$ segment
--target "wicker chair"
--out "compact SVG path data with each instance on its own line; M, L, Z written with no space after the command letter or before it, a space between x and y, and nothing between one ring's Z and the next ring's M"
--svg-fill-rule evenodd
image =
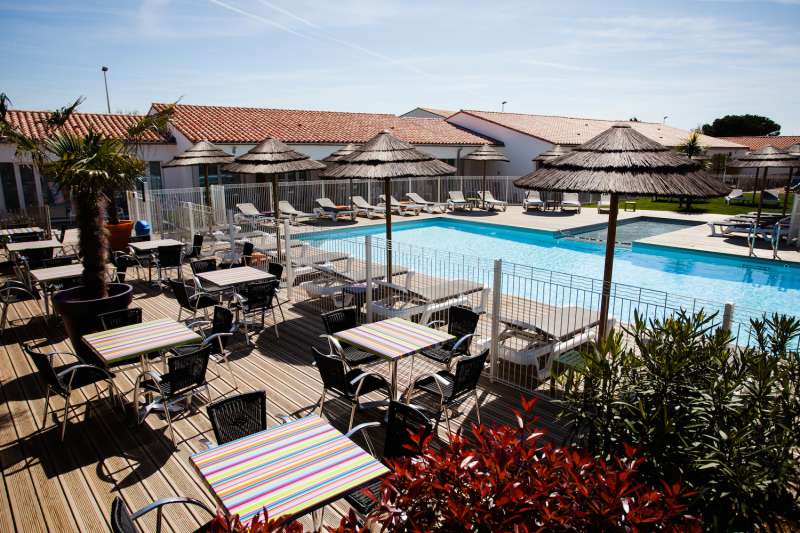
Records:
M163 271L175 270L179 280L183 280L182 268L183 264L183 245L172 245L158 247L156 256L155 254L158 280L163 283Z
M238 381L229 360L229 355L226 349L228 343L231 337L237 332L239 325L235 322L233 313L228 309L221 306L215 306L212 321L204 320L196 321L188 324L188 327L203 336L203 340L200 346L210 346L211 350L211 357L219 364L225 364L233 380L235 389L238 389ZM179 353L192 348L186 347L173 349L173 351ZM207 329L202 329L210 325L211 327Z
M447 370L421 376L414 381L405 392L405 401L409 401L414 390L418 389L422 392L438 399L438 409L436 413L437 427L443 413L445 417L449 434L452 434L448 410L454 406L464 401L470 394L474 393L476 404L476 412L478 423L481 423L480 412L480 399L478 395L478 385L490 350L486 349L478 355L472 356L462 356L455 359L455 369L453 373Z
M323 391L319 403L319 414L322 415L326 395L328 390L337 397L351 405L351 410L348 429L352 428L356 410L360 406L360 399L361 395L380 390L386 392L388 400L392 398L391 387L385 378L377 373L367 372L359 368L348 370L340 356L334 353L330 354L324 354L312 346L314 362L319 371L323 386Z
M447 332L455 337L455 339L433 348L420 351L420 355L449 367L453 358L459 355L468 355L471 342L476 330L480 315L469 308L459 306L450 308ZM428 327L436 327L444 324L444 321L433 321L427 324Z
M274 262L269 262L267 266L267 272L276 277L274 278L280 282L276 291L276 302L280 311L282 316L282 320L285 321L285 316L282 307L282 303L289 303L288 299L281 301L281 290L280 283L282 279L284 270L284 266L280 263Z
M256 391L225 398L207 406L207 411L217 444L220 445L267 429L266 391Z
M329 344L330 350L339 354L351 368L364 364L368 364L378 361L380 358L374 354L362 350L354 346L347 344L343 344L333 337L334 334L357 326L357 311L355 307L347 307L320 314L327 334L322 336L327 339Z
M203 310L205 315L207 312L207 308L217 305L219 302L217 297L210 293L198 291L195 289L184 284L183 282L174 280L168 280L168 284L180 306L178 313L177 320L180 321L183 310L187 310L192 313L192 317L196 316L198 310Z
M160 533L162 530L163 514L163 508L168 505L175 504L193 505L200 508L209 514L213 518L216 513L200 501L192 498L184 497L168 497L162 498L150 504L139 510L132 513L121 498L117 496L112 503L110 522L112 533L140 533L140 529L136 527L135 521L150 512L155 510L157 513L155 533Z
M28 286L20 281L8 280L0 288L0 305L2 305L2 313L0 316L0 335L3 334L8 317L9 307L13 304L28 301L35 301L39 307L40 313L44 314L41 308L41 297L38 291L34 287Z
M192 246L189 254L184 254L184 260L191 260L200 258L203 244L204 240L204 234L194 234L193 239Z
M245 336L249 338L249 324L245 318L249 315L257 315L260 311L261 317L261 326L264 327L266 313L270 314L272 318L274 331L277 339L279 338L278 323L274 311L275 294L279 284L279 280L269 280L269 281L253 283L246 285L236 296L237 300L233 306L237 311L241 311L243 316L242 325L244 324Z

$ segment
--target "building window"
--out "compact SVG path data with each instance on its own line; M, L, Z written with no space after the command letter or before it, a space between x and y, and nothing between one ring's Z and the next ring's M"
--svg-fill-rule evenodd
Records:
M148 164L148 172L150 187L152 189L163 189L162 171L161 164L159 161L149 161Z
M19 167L20 177L25 205L27 207L37 206L39 203L36 188L35 177L32 165L20 165Z
M2 182L2 187L6 210L15 210L20 208L17 185L14 173L14 167L13 163L0 163L0 179Z
M222 170L219 165L208 165L208 169L209 185L223 185L233 183L234 179L232 175L226 171ZM200 187L205 187L205 171L202 167L198 167L198 182Z

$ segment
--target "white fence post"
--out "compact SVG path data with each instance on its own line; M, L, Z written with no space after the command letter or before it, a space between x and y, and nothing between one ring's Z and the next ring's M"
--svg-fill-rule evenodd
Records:
M494 262L494 268L492 294L491 330L490 349L490 379L493 383L496 379L497 365L499 356L498 352L499 346L498 340L500 332L500 324L502 300L502 260L496 259Z
M184 207L188 212L190 236L189 234L190 241L195 236L196 230L194 216L194 210L191 203L185 202Z
M371 324L373 315L372 304L373 283L372 276L372 244L370 235L365 235L365 253L366 293L365 297L366 311L366 322Z
M149 182L145 181L143 188L143 197L145 213L147 220L151 227L151 235L154 231L156 226L156 222L153 217L152 202L152 194Z
M288 218L284 220L284 254L287 283L287 297L291 302L293 297L294 275L292 264L290 221ZM278 246L280 246L280 242L277 242Z

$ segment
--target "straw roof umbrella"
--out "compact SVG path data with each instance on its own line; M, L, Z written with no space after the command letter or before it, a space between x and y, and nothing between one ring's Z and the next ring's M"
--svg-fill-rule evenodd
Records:
M161 166L166 167L198 166L203 169L205 181L205 193L207 205L212 206L208 171L209 165L224 165L233 162L234 157L210 142L206 141L200 141L189 148L166 163Z
M464 157L463 159L468 160L482 161L482 191L486 191L486 167L487 161L501 161L508 162L509 160L502 152L487 144L486 143ZM485 209L485 199L482 200L482 208ZM480 196L484 198L484 194Z
M516 180L515 185L522 188L549 191L609 193L611 195L602 290L599 330L601 336L605 334L608 317L618 210L618 198L620 194L664 196L713 197L725 194L729 189L723 184L700 169L700 163L675 153L633 129L627 124L618 124L577 147L570 153L549 161L542 162L542 168Z
M320 161L324 162L329 168L345 157L351 155L359 146L353 143L350 143L337 150ZM349 185L351 208L353 208L353 179L349 178Z
M770 168L780 168L789 169L791 174L793 168L800 168L800 158L770 145L765 147L738 157L728 163L728 167L737 168L756 168L756 187L754 187L754 196L755 194L755 189L759 189L761 193L759 199L756 221L756 227L760 223L760 219L763 207L763 193L766 186L767 176ZM760 190L758 186L759 173L762 168L764 168ZM784 216L786 212L788 197L788 185L784 201Z
M392 263L391 246L392 232L391 201L391 180L412 177L436 177L454 174L456 169L426 153L416 149L411 145L395 137L385 129L356 150L350 155L340 159L335 167L326 169L320 177L330 179L367 179L382 180L384 184L384 193L386 197L387 281L392 280Z
M532 159L533 162L537 164L536 168L540 167L540 163L551 160L571 152L571 148L565 147L559 144L552 146L551 149L541 153Z
M273 213L276 230L276 241L280 239L279 218L278 175L292 172L324 169L326 165L311 159L306 155L296 151L277 139L268 137L245 154L235 158L234 162L227 165L225 169L234 173L260 175L270 175L272 181ZM279 244L277 253L281 256L281 248Z

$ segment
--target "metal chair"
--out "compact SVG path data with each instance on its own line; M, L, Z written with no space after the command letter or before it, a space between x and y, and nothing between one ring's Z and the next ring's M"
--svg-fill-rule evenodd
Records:
M275 295L278 284L278 280L269 280L269 281L253 283L246 285L239 293L235 294L236 301L233 306L238 311L242 311L243 319L240 324L244 324L245 336L249 338L249 324L246 319L248 315L257 314L260 310L261 316L261 326L264 327L266 313L269 312L272 318L274 331L277 338L279 338L278 323L274 311L274 303Z
M278 288L276 290L276 302L280 311L282 316L282 320L286 321L285 320L285 316L282 307L282 303L289 303L288 299L282 301L280 295L281 288L280 283L282 280L284 270L284 266L280 263L274 262L269 262L267 266L267 272L275 277L279 282Z
M183 245L172 245L170 246L162 246L158 247L155 257L155 265L157 269L157 274L159 282L163 283L163 276L162 271L175 270L179 281L183 279L182 267L183 265Z
M148 278L152 280L152 274L151 270L153 265L155 262L155 254L151 251L138 251L132 248L129 248L129 255L135 258L137 262L137 271L142 268L148 268ZM146 242L151 240L151 234L145 235L135 235L129 237L129 243Z
M489 353L489 348L474 356L461 356L453 360L455 364L455 371L442 370L438 372L421 376L414 381L405 392L405 401L409 401L412 393L415 389L438 398L439 404L436 417L437 427L443 413L445 417L449 434L452 434L448 409L464 401L470 393L474 393L476 403L475 406L478 423L481 424L480 413L480 399L478 393L478 384Z
M215 257L209 257L203 259L195 260L190 262L190 267L192 271L194 284L197 290L198 290L212 294L223 294L232 292L231 288L217 287L204 287L201 281L198 277L198 274L216 271L217 269L217 261Z
M138 260L134 256L117 251L113 254L111 262L116 267L116 281L119 283L124 283L127 275L128 268L138 266Z
M334 334L357 326L357 311L355 307L348 307L344 308L338 308L328 312L322 313L321 317L327 334L322 336L328 340L331 351L336 352L343 357L349 367L354 367L359 365L372 363L380 359L377 355L370 353L348 344L343 344L333 337Z
M207 308L219 304L218 298L214 295L206 292L199 291L187 285L180 281L169 279L167 282L180 306L178 313L177 320L180 321L183 310L191 311L192 317L196 316L198 310L202 310L207 318Z
M108 330L135 324L138 324L142 322L142 309L137 307L133 307L105 313L97 315L103 330Z
M73 391L91 385L95 386L98 398L100 397L100 390L96 385L100 382L106 382L109 387L109 395L111 399L119 398L119 394L113 381L114 375L106 369L80 361L59 366L53 366L53 356L58 355L68 355L77 359L75 355L69 352L55 352L45 353L39 352L23 344L23 350L32 359L47 387L44 412L42 417L41 430L45 427L50 406L50 396L54 393L64 398L65 402L61 427L61 440L63 441L71 404Z
M419 407L391 400L389 406L385 426L385 434L382 461L404 457L414 457L420 455L423 451L422 446L433 431L433 423ZM381 497L382 480L378 479L359 489L352 491L344 496L345 501L362 517L368 516L375 508ZM380 422L369 422L357 426L346 433L348 438L371 427L381 426ZM365 432L364 436L370 451L374 455L369 438ZM419 441L412 440L411 435L419 436Z
M361 395L380 390L386 390L387 400L392 398L391 386L383 376L373 372L367 372L358 368L348 370L342 358L335 354L323 354L316 347L312 347L313 357L323 383L323 390L319 403L319 413L322 417L325 398L328 391L340 399L350 404L351 408L348 430L352 428L356 410L361 406L360 401Z
M41 297L35 287L29 286L22 282L13 280L7 280L0 288L0 305L2 305L2 313L0 316L0 336L4 331L5 325L8 318L9 307L13 304L28 301L35 301L39 307L39 311L44 315L41 306Z
M201 253L204 240L204 235L200 234L193 235L193 240L191 248L189 253L184 255L184 260L189 260L196 259L201 257Z
M48 268L62 266L66 266L78 263L80 260L78 256L73 254L68 255L64 255L44 260L42 266L44 268Z
M172 420L171 407L182 400L186 400L186 407L190 406L194 394L201 388L205 388L208 399L210 399L210 393L206 379L206 372L211 350L210 345L196 347L194 351L186 353L173 353L166 359L167 371L164 375L155 370L148 370L140 374L136 379L134 391L134 407L137 411L137 420L141 424L154 409L162 407L170 432L172 443L176 445ZM155 393L154 399L150 400L140 409L139 404L139 399L142 389L146 393Z
M449 309L449 320L447 324L447 332L456 338L439 346L420 351L420 355L442 364L448 369L453 358L459 355L467 355L480 318L479 314L466 307L456 306ZM437 327L444 324L444 321L432 321L427 324L428 327Z
M208 405L206 409L209 417L217 444L220 445L267 429L266 391L254 391L222 399Z
M154 502L149 504L141 509L132 513L121 498L117 496L112 502L111 515L110 520L112 533L141 533L140 529L136 527L135 521L150 512L155 510L157 513L155 533L161 533L162 529L163 515L163 508L168 505L175 504L193 505L199 507L208 513L213 518L216 513L200 501L192 498L184 497L167 497L159 499Z
M53 259L54 249L52 248L42 248L38 249L30 249L25 251L24 256L28 263L29 269L36 269L44 267L46 261Z
M239 326L234 320L234 315L230 310L220 306L214 306L213 321L202 320L191 323L187 326L194 330L202 336L203 340L199 346L210 346L211 350L211 357L219 364L225 364L233 380L235 389L238 389L238 381L229 360L229 354L226 349L226 347L230 339L238 330ZM174 350L181 352L184 348L179 348ZM210 325L210 329L204 330L203 328Z

